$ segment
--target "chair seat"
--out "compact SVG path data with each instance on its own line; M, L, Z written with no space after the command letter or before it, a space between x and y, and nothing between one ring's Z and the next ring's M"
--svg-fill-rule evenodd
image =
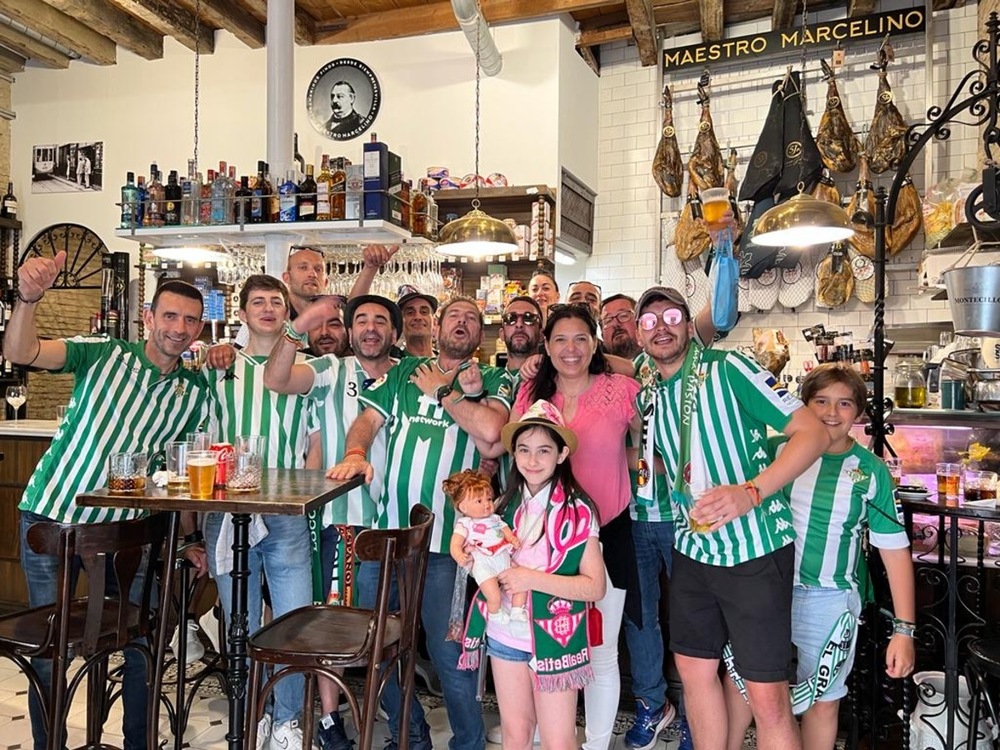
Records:
M1000 639L980 639L974 641L969 644L969 652L970 658L974 659L980 667L995 676L1000 676Z
M39 651L49 639L50 621L54 611L54 605L29 609L0 618L0 643L13 651L23 653ZM87 615L88 602L85 598L72 601L69 608L69 642L71 646L82 642ZM111 644L117 642L117 613L115 608L106 608L102 612L101 626L98 641L99 648L106 643ZM139 607L129 604L127 626L130 633L138 633ZM48 650L52 650L54 643L50 642Z
M257 631L248 641L251 658L270 663L287 664L320 662L327 666L359 666L367 663L367 654L374 636L375 614L372 610L340 606L314 605L293 610ZM386 624L385 651L390 652L399 641L402 634L402 623L397 615L388 615Z

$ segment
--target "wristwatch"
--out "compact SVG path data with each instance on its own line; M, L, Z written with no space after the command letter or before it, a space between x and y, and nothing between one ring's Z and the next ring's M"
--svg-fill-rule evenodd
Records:
M441 386L435 391L435 397L439 404L443 406L443 401L453 390L453 386L449 383Z

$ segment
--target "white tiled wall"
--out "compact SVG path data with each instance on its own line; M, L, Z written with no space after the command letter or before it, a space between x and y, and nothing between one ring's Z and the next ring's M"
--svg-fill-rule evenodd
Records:
M622 42L601 47L599 170L595 248L586 268L586 277L602 285L606 295L620 292L636 295L662 279L659 218L680 211L682 199L662 199L650 171L660 132L660 78L656 67L641 67L634 45ZM971 48L978 37L976 4L933 15L935 81L929 100L925 85L925 35L901 36L892 40L897 59L889 66L889 80L897 103L908 123L923 121L928 104L944 105L959 80L972 68ZM712 110L716 133L725 155L730 144L739 150L738 177L742 177L768 111L771 81L782 76L788 64L801 69L800 53L737 65L713 65ZM737 347L750 342L752 326L782 328L792 345L792 369L797 371L811 350L802 339L801 329L820 322L829 330L854 331L856 339L866 339L873 316L872 307L853 298L844 306L833 311L817 310L812 299L796 311L778 306L767 313L747 313L726 344ZM951 319L947 304L916 293L916 266L923 248L922 234L909 248L890 260L888 270L887 325ZM867 67L873 62L878 42L851 45L837 79L849 120L858 132L871 121L878 76ZM674 120L685 159L694 142L699 114L694 86L702 69L690 68L678 71L668 80L674 93ZM930 146L934 181L975 165L979 134L971 128L955 127L950 141ZM826 102L826 84L819 79L819 54L830 55L826 50L808 55L805 76L807 110L814 133ZM726 29L728 38L770 30L770 19ZM911 174L922 195L924 187L924 156L918 157ZM850 194L858 177L854 174L835 177L843 194ZM668 40L668 46L683 46L701 41L698 34ZM890 173L872 179L888 188ZM826 18L810 15L810 22Z

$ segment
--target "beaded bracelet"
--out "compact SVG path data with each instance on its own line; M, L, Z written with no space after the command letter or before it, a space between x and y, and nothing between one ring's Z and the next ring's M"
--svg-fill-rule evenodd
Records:
M752 507L756 507L760 506L762 499L759 488L751 481L747 481L742 485L743 489L751 496Z
M345 460L348 456L355 455L360 457L367 462L367 453L365 449L361 448L353 448L346 451L344 455Z

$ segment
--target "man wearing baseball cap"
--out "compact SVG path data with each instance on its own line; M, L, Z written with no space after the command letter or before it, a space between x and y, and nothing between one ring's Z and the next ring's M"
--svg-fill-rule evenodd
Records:
M438 308L438 299L432 295L422 293L414 286L407 284L399 287L397 298L397 303L403 317L402 337L405 342L399 356L432 357L436 354L433 347L435 331L435 314Z
M639 339L652 363L637 401L643 420L640 472L650 470L658 454L667 472L640 488L641 502L655 502L655 483L666 480L676 535L670 591L670 644L683 684L688 719L696 747L725 748L728 733L723 686L717 674L724 645L731 643L738 671L745 680L761 747L802 748L801 739L790 706L787 677L791 654L791 586L794 558L791 512L780 490L821 456L830 443L819 420L757 363L739 352L708 349L694 340L694 325L682 294L668 287L654 287L644 292L637 305ZM788 447L771 463L766 442L768 426L789 436Z
M346 432L363 408L358 396L387 374L396 363L389 353L402 328L402 316L397 305L388 299L377 295L366 294L351 298L342 312L354 355L340 358L332 354L296 363L296 353L301 340L301 334L341 311L333 299L323 298L312 304L286 326L286 334L272 351L264 372L265 383L277 393L304 394L315 403L320 429L324 469L334 465L344 456ZM346 555L337 527L345 525L361 529L371 527L375 516L375 499L380 495L386 464L386 431L379 431L371 448L371 461L378 469L371 483L352 490L344 502L329 503L323 506L320 543L322 585L324 593L332 590L343 597L344 570L334 570L336 560L342 568ZM321 750L347 750L351 747L338 712L339 691L334 683L320 680L320 694L324 715L319 722L317 737Z

